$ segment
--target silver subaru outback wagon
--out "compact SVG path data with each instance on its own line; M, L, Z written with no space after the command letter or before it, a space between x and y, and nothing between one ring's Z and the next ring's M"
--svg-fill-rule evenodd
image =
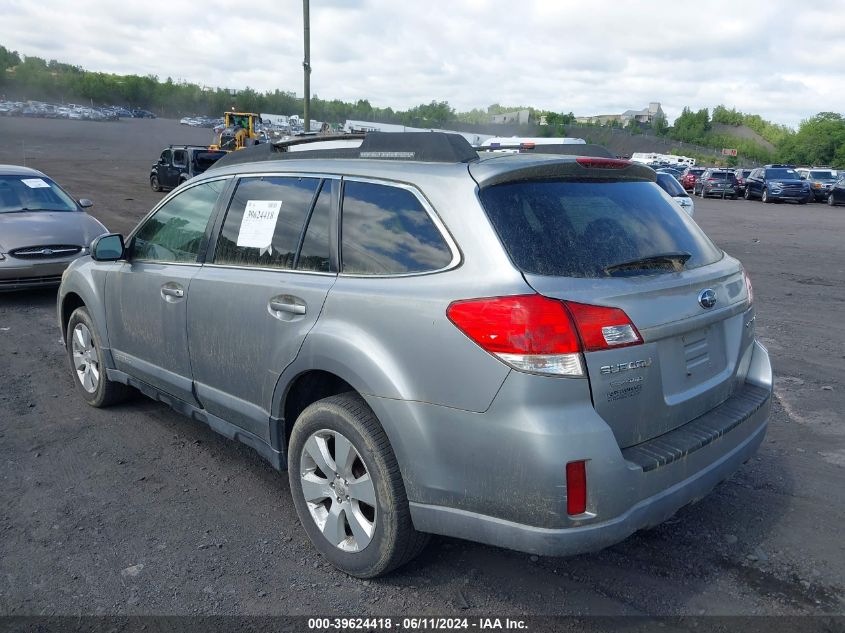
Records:
M280 470L287 469L296 512L313 544L333 565L354 576L373 577L405 564L425 546L428 534L441 534L544 555L567 555L599 549L665 520L724 480L754 453L764 437L773 387L768 351L756 340L752 287L740 263L717 248L657 185L649 168L602 155L478 154L457 134L370 134L360 138L250 148L232 154L164 199L126 238L114 233L94 240L91 254L70 266L60 287L58 315L78 391L91 406L104 407L137 390L254 448Z

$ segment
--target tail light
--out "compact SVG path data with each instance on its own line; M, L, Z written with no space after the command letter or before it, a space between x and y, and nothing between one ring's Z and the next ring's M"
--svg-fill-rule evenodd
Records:
M746 271L743 269L742 273L746 288L748 296L748 300L749 306L753 304L753 289L752 284L748 275Z
M567 513L570 515L578 515L586 512L587 499L586 480L586 461L574 461L566 464L567 504Z
M534 294L455 301L447 308L447 316L454 325L483 349L518 370L535 373L579 377L585 375L582 352L614 348L642 343L642 338L626 314L621 309L559 301Z

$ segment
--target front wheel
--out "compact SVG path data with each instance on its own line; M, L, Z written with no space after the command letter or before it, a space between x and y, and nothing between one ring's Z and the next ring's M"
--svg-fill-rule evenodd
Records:
M158 179L157 175L151 175L150 180L150 185L152 190L156 192L161 192L162 188Z
M761 195L761 201L764 203L769 203L770 201L768 194L768 192L766 188L764 188Z
M350 392L315 402L304 410L293 427L288 448L288 468L291 493L300 521L316 549L334 566L352 576L370 578L385 574L409 561L419 553L428 541L428 535L417 532L412 524L405 490L397 462L385 433L372 411L360 396Z
M110 406L126 399L132 394L131 387L108 380L100 340L89 313L85 307L80 307L73 312L69 320L67 328L66 346L77 389L89 405L99 408Z
M836 205L833 194L832 193L828 196L827 201L828 205L832 207Z
M750 190L747 186L745 190L743 196L745 200L751 200L751 197Z

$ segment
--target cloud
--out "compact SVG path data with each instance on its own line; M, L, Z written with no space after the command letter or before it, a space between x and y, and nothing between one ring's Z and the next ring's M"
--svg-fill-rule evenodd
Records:
M738 12L735 2L716 0L689 10L671 1L569 1L429 0L423 4L388 0L311 0L312 92L326 99L368 100L375 105L405 108L433 100L447 100L459 111L499 103L586 114L613 113L659 101L672 118L685 106L695 109L724 103L790 125L823 110L840 111L844 102L845 14L835 0L822 0L786 10L782 4L750 0ZM106 72L150 74L207 85L302 92L302 11L300 3L256 0L246 5L217 0L201 3L115 3L102 0L78 0L71 12L61 0L2 0L5 47Z

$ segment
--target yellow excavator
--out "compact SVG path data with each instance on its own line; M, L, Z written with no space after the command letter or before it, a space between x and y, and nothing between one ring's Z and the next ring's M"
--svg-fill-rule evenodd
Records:
M261 136L260 124L261 120L260 114L242 112L226 111L224 115L224 124L215 135L215 142L209 146L209 150L221 150L228 151L239 150L259 143Z

